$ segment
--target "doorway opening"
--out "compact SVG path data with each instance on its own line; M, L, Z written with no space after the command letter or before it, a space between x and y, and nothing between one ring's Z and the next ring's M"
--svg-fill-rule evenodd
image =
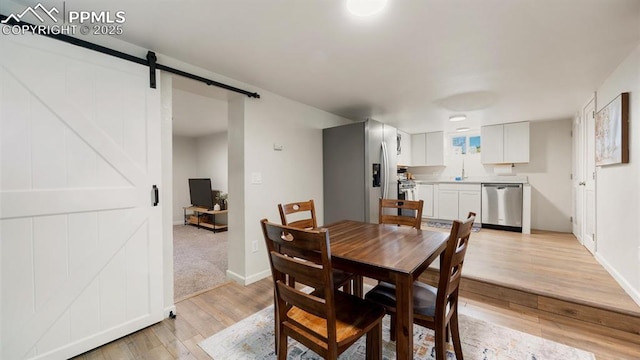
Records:
M194 296L227 282L228 254L227 240L228 231L214 231L210 229L189 224L187 219L194 214L185 208L191 206L188 178L210 178L212 190L216 194L215 203L221 203L224 196L229 193L228 189L228 100L231 95L229 91L204 84L190 79L174 76L172 80L172 159L173 201L172 218L173 222L174 302ZM217 214L214 221L219 224L228 224L227 214Z

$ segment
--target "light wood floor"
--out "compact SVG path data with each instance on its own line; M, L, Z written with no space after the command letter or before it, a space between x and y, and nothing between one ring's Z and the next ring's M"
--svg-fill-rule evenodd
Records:
M473 233L464 264L463 276L478 280L489 281L494 284L502 284L517 289L574 301L587 305L593 305L632 314L640 315L640 307L624 291L613 278L577 240L572 234L543 231L533 231L531 235L486 229Z
M575 297L584 302L601 302L610 307L630 312L640 312L637 305L620 289L615 282L571 235L552 233L537 233L526 235L484 229L477 233L473 233L463 273L479 278L494 277L501 282L515 283L523 289L534 287L565 297ZM219 287L176 304L178 317L166 320L77 357L77 359L211 359L196 345L202 340L265 307L272 303L272 284L269 278L245 287L229 281ZM629 359L640 359L640 335L611 329L600 325L587 323L526 306L512 305L506 307L492 299L462 298L459 312L521 331L593 352L598 360Z

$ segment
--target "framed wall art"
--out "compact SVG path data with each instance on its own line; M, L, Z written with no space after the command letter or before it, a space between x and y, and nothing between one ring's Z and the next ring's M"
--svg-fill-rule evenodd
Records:
M596 166L600 166L627 163L629 162L628 126L629 116L629 93L622 93L597 112L595 119L595 158Z

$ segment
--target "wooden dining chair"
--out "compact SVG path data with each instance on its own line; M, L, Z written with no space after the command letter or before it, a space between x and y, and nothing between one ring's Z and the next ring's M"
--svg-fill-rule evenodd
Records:
M317 224L314 201L310 200L308 201L304 201L285 204L278 204L278 208L282 224L302 229L312 229L317 228ZM296 218L293 220L290 218Z
M366 359L381 359L382 345L382 319L385 313L382 305L336 290L334 286L330 247L330 237L327 229L302 230L293 227L274 224L262 219L261 224L268 252L276 296L276 335L278 359L283 360L287 358L288 337L291 337L326 359L335 359L361 337L366 334ZM307 293L286 282L286 277L295 277L297 282L313 289L312 293Z
M445 252L441 258L439 282L437 288L416 280L413 285L414 323L434 330L435 334L434 338L436 355L436 360L444 360L446 355L445 346L450 330L454 349L457 360L463 360L463 356L459 333L458 318L458 304L459 286L461 278L461 273L471 231L475 218L476 213L470 212L468 218L463 221L455 220L452 225ZM365 298L383 305L391 317L391 340L395 340L395 311L396 307L395 286L385 282L381 282L365 295Z
M314 200L282 204L278 204L278 208L280 215L282 225L290 226L301 229L314 229L318 227L317 223ZM342 288L346 292L361 297L363 296L363 281L361 277L354 274L334 269L333 279L337 288Z
M417 229L421 229L423 205L425 201L421 200L415 200L417 201L407 200L387 199L379 198L379 224L391 224L411 226ZM415 216L402 215L402 210L406 210L415 211ZM391 209L392 214L384 211L386 209Z

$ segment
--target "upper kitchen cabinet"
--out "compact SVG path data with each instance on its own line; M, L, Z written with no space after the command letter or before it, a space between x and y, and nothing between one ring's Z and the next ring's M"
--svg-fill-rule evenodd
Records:
M514 123L485 126L481 127L482 150L481 155L482 163L486 164L507 163L529 163L529 122Z
M441 130L440 132L434 132L415 134L411 136L412 160L412 166L444 166L444 134Z
M411 142L412 166L421 166L425 165L426 161L426 133L421 133L419 134L415 134L411 135Z
M432 132L426 133L426 166L444 166L444 134L441 130L440 132Z
M528 163L530 160L530 122L520 122L516 123L504 124L504 150L505 162L510 163Z
M397 155L398 153L397 164L400 166L412 166L412 135L409 134L398 129L397 134Z

